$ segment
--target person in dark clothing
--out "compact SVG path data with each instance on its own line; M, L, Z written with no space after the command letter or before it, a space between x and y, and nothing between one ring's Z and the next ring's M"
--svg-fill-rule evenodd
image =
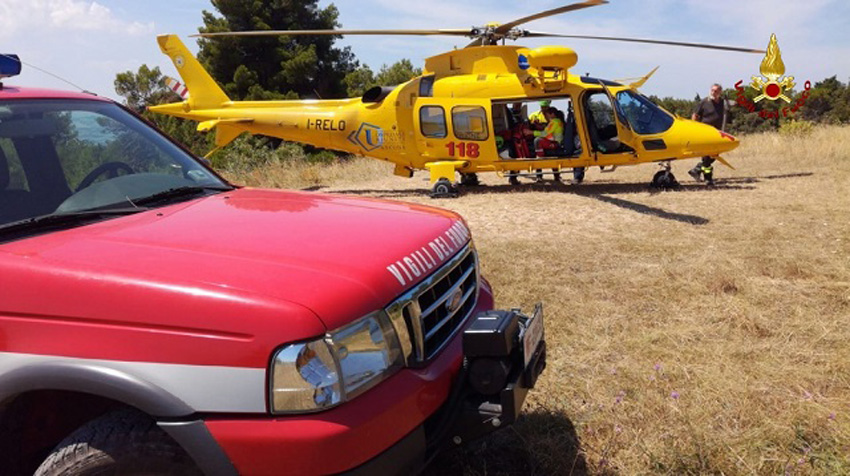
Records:
M511 152L511 157L515 159L520 158L524 158L530 154L528 150L528 145L524 135L522 132L524 127L523 125L527 121L524 104L517 102L512 104L508 111L508 117L509 127L511 131L511 139L512 143ZM511 185L520 185L517 177L518 173L515 171L508 171L507 175Z
M716 83L711 86L710 95L702 100L697 107L692 116L693 120L708 124L722 131L725 126L727 111L726 101L722 96L722 86ZM711 187L714 183L713 178L713 162L716 160L710 156L703 156L701 162L688 172L696 181L700 181L704 178L707 184Z

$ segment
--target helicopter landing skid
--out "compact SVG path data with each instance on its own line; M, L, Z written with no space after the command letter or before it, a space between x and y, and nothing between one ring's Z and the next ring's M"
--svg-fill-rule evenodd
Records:
M655 173L650 183L650 187L658 189L667 190L675 189L680 186L672 172L670 161L659 162L659 166L663 169Z

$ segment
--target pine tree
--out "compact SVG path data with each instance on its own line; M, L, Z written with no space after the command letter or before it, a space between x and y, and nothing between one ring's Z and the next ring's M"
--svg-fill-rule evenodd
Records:
M358 66L350 48L336 48L333 43L340 37L331 35L285 36L203 38L199 40L200 50L198 57L214 78L223 85L225 91L233 100L311 97L330 98L344 97L346 92L344 77ZM339 27L337 8L332 5L322 9L317 6L317 0L211 0L216 12L203 11L203 32L263 30L331 29Z
M389 66L383 65L376 76L368 66L362 66L347 75L344 80L348 96L353 97L360 96L367 90L375 86L394 86L408 81L413 78L422 74L421 68L416 68L409 59L403 59Z

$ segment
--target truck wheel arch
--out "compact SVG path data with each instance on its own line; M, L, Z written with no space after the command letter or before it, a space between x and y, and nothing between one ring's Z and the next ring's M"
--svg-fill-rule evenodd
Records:
M91 364L76 364L61 362L50 362L21 367L0 375L0 430L5 423L6 403L13 403L21 397L46 392L65 392L97 399L101 405L111 401L118 407L129 407L141 411L157 421L157 425L163 430L185 450L205 474L233 476L237 473L229 459L209 432L204 423L186 403L160 387L122 371Z
M117 401L136 408L154 417L183 417L193 414L194 410L183 401L159 387L121 371L90 364L83 364L60 362L50 362L21 367L0 375L0 402L16 395L37 390L64 390L89 394Z

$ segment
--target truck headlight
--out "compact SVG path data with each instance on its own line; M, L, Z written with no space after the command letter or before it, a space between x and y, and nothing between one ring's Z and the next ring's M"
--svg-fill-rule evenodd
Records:
M385 312L379 311L368 315L350 324L331 332L323 338L309 342L286 345L275 354L272 363L270 384L272 411L276 413L297 413L323 410L348 400L364 392L396 371L403 365L402 353L397 335Z

